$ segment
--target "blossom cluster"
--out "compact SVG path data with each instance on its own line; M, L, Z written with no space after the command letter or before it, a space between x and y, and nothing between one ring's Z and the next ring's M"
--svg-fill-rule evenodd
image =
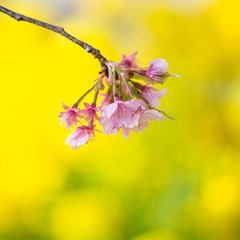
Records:
M159 99L165 95L167 89L159 90L151 85L164 83L168 77L173 76L179 77L175 74L171 74L167 72L168 64L164 59L156 59L151 61L148 68L143 68L136 64L136 52L127 58L124 54L121 61L117 63L110 61L106 64L108 68L108 74L102 73L100 77L95 82L94 86L90 89L70 108L63 103L62 106L66 111L59 113L60 125L64 124L70 130L75 125L76 129L66 140L67 145L71 144L72 149L76 149L85 144L90 140L94 138L95 131L102 132L96 129L97 123L102 126L103 133L107 135L111 134L115 134L122 130L123 136L127 139L131 130L136 132L145 130L151 120L163 121L164 117L170 118L167 114L155 108L160 105ZM85 103L83 109L78 108L80 104L91 91L95 92L94 100L91 104ZM97 100L99 96L103 97L101 102L97 107ZM105 89L105 84L108 88L106 93L99 94L99 92ZM147 84L142 84L137 80L143 80Z

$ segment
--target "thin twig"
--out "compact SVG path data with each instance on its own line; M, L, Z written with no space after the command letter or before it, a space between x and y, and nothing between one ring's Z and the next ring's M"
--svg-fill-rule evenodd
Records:
M130 96L131 101L133 98L131 92L131 91L127 82L122 74L120 74L120 78L121 76L126 86Z
M55 32L67 38L73 42L79 45L83 48L89 53L90 53L96 58L100 61L102 72L104 72L107 76L108 74L108 69L106 65L107 59L101 55L99 50L94 48L90 45L74 37L66 32L63 27L61 27L50 24L31 18L21 14L15 12L4 7L0 5L0 12L2 12L8 15L18 21L24 21L37 25Z
M95 84L94 85L94 86L88 90L85 94L82 95L79 99L72 107L73 108L77 108L78 106L81 102L88 94L89 93L97 86L98 82Z

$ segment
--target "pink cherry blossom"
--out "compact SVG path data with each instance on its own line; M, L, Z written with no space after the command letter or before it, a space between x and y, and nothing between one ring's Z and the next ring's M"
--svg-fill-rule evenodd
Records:
M132 123L134 126L130 128L124 127L123 128L123 134L126 140L128 138L130 131L130 130L136 132L140 131L144 131L148 125L150 120L156 120L161 121L165 118L156 110L152 110L154 109L150 110L140 111L134 114L132 121Z
M151 75L161 75L161 74L166 72L168 68L168 64L165 59L156 59L152 60L149 64L148 74L151 78Z
M160 91L156 91L159 90L153 87L150 87L146 85L145 85L143 89L143 91L142 91L140 96L146 99L149 103L151 107L155 108L159 106L160 104L159 99L163 97L165 94L167 90L168 89L164 89Z
M90 119L94 118L98 120L100 120L100 119L96 112L97 112L102 108L100 107L93 106L97 104L93 104L91 105L87 103L84 103L84 105L86 108L87 109L80 110L79 113L80 117L85 119L89 121Z
M71 144L72 149L76 150L79 147L87 143L89 140L90 139L94 137L94 128L92 127L84 126L80 126L71 134L70 134L65 143L66 144L68 145Z
M127 139L131 131L137 132L144 131L149 124L151 120L163 121L163 115L171 119L165 112L156 109L160 104L159 99L165 95L167 89L159 90L149 84L164 83L168 77L173 76L179 77L179 75L167 73L168 63L163 59L158 59L152 60L147 68L141 68L135 62L137 51L130 56L122 55L122 60L119 62L107 61L102 57L102 71L100 77L94 80L94 85L81 96L75 104L70 108L63 103L64 112L60 112L59 116L60 120L60 125L64 123L69 130L75 123L76 129L67 139L65 143L75 149L87 143L90 139L94 137L96 123L98 122L102 127L103 131L106 135L115 134L122 130L123 136ZM86 96L93 91L95 92L92 104L84 103L85 108L81 109L78 108L79 104L83 103ZM99 96L104 96L99 108L95 106ZM143 80L148 84L143 84L132 79L138 79ZM107 91L103 94L100 92L107 86ZM86 123L84 126L82 122ZM101 110L100 115L98 112Z
M73 124L77 125L77 118L79 115L79 113L80 109L78 108L71 108L66 105L63 103L62 102L62 107L66 110L67 110L66 112L62 112L58 113L61 115L59 115L60 121L60 127L64 123L69 130L72 128Z
M172 76L172 74L166 73L166 72L168 68L168 63L164 60L166 59L154 59L156 60L152 60L149 64L149 68L146 70L138 70L137 73L141 75L146 76L150 82L151 83L164 83L166 79L168 76ZM173 75L175 76L174 73Z
M134 126L132 122L133 116L133 115L141 105L138 101L134 100L128 101L122 102L124 101L118 101L118 100L113 103L105 106L104 106L101 111L102 116L101 116L100 120L100 124L102 125L104 133L107 135L111 134L109 133L116 134L120 128L124 126L128 128L130 128Z
M148 125L150 120L154 120L161 121L164 119L165 119L162 114L161 114L156 110L152 110L154 109L150 110L143 111L137 114L135 114L135 119L133 120L136 124L137 118L138 120L138 124L136 126L140 131L144 131L145 129Z
M136 52L134 53L127 58L126 55L122 55L122 61L127 68L130 69L136 69L140 67L135 63L135 58L137 54L137 52Z

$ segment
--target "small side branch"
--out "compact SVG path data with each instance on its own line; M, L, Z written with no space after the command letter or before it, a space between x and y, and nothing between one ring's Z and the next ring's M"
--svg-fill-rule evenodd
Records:
M104 72L107 76L108 74L108 68L106 65L107 59L101 55L99 50L94 48L90 45L74 37L66 32L63 27L61 27L50 24L31 18L24 15L20 14L8 9L3 7L0 4L0 12L2 12L8 15L18 21L25 21L42 27L50 30L54 32L58 33L63 36L75 43L79 45L83 48L89 53L90 53L96 58L100 61L102 72Z

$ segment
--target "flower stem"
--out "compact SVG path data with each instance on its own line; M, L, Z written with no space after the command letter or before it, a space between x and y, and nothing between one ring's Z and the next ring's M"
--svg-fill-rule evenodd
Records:
M97 98L98 98L99 91L98 89L95 93L94 100L91 106L92 107L96 107Z
M121 99L123 94L122 93L122 78L120 77L119 81L120 79L120 89L119 87L120 93L120 97Z
M165 112L154 108L154 109L158 111L168 118L172 120L175 120L175 118L173 118L166 114Z
M137 90L135 89L134 88L133 95L138 99L139 99L143 100L146 104L150 106L150 105L146 98L140 96Z
M115 96L117 94L116 85L116 81L115 68L113 72L112 70L113 76L113 95Z
M80 97L78 101L71 107L74 108L78 107L78 106L81 102L88 94L90 92L95 88L98 83L98 81L95 85L84 94Z
M128 90L131 100L133 99L130 89L127 82L126 81L122 74L120 72L120 76L123 80Z
M110 101L113 102L114 101L113 96L113 92L112 88L114 87L110 86L109 85L109 90L108 90L110 94Z

